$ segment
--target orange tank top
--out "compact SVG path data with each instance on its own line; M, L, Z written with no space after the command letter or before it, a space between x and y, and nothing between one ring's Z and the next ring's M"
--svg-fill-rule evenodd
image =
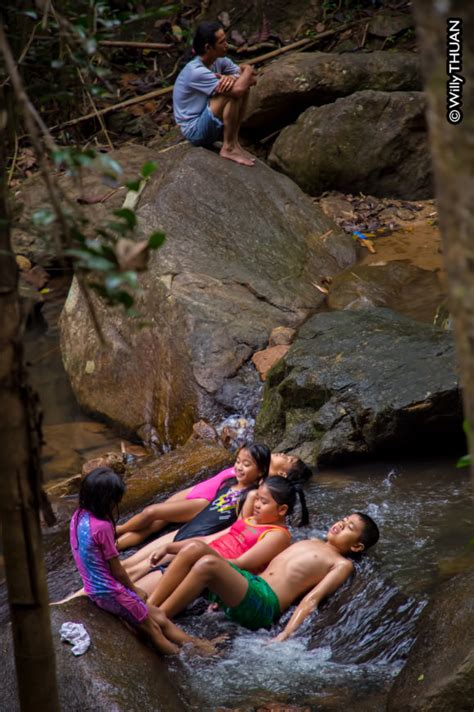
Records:
M226 559L235 559L248 551L270 531L282 531L286 533L291 540L291 535L287 528L281 525L269 524L260 525L250 523L250 518L246 519L238 519L231 527L229 531L209 544L209 546Z

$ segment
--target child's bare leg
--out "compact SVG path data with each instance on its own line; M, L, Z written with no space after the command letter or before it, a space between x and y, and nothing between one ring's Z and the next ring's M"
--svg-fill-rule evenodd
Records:
M159 531L168 523L163 520L155 520L152 524L138 531L131 531L120 535L117 541L117 547L119 551L136 546L146 539L146 538Z
M127 532L137 532L150 526L155 520L159 520L167 522L176 522L180 523L188 521L205 508L209 502L205 499L179 499L151 505L145 508L138 514L132 517L125 523L117 527L117 533L119 536Z
M149 605L160 606L173 592L183 581L190 571L195 563L203 556L207 554L216 556L220 556L204 542L192 541L177 554L160 580L154 591L150 596L148 600Z
M248 581L226 561L217 555L206 555L195 563L191 570L182 582L161 606L161 610L170 618L179 613L207 587L217 594L228 606L236 606L243 600L248 588Z
M151 640L158 651L166 655L170 655L178 653L180 647L168 639L162 630L159 622L164 616L156 609L152 612L150 611L148 616L142 623L137 626L139 630L146 634ZM158 614L156 616L155 610Z
M157 547L157 542L153 541L143 547L136 553L128 557L121 562L133 582L149 573L150 565L150 558ZM159 545L166 544L172 542L177 532L171 532L159 538Z

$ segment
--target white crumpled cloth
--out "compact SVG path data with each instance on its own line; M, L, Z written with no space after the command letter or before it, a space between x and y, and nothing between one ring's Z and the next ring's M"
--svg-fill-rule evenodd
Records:
M89 648L91 641L90 637L83 624L71 622L64 622L60 629L60 637L62 642L67 642L73 645L71 652L77 656L84 654Z

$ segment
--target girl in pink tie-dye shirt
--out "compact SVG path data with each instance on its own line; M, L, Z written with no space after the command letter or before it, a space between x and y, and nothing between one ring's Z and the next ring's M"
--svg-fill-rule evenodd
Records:
M82 578L86 594L97 606L126 620L148 636L159 651L165 654L174 654L186 643L190 643L203 652L213 652L214 647L212 643L189 636L176 626L157 608L146 604L147 593L134 585L120 562L115 540L115 520L118 515L118 505L125 493L125 484L120 476L109 468L96 468L82 480L79 496L79 507L73 515L70 526L70 541L74 558Z

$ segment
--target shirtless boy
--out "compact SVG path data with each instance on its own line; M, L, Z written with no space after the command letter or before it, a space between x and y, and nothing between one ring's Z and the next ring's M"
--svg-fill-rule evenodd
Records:
M238 135L245 111L250 87L257 82L254 69L249 65L237 65L225 56L228 47L224 30L220 23L203 22L197 28L193 43L194 59L187 63L178 76L173 90L173 107L175 120L185 138L196 146L206 146L223 139L223 145L220 151L222 157L247 166L253 166L255 158L241 147L238 140Z
M353 563L345 557L351 553L361 553L377 542L379 537L378 527L368 515L356 512L349 515L334 524L327 533L326 541L306 540L295 543L276 556L259 577L240 569L215 556L207 555L197 561L182 582L160 606L161 610L171 617L180 612L207 587L214 594L228 618L252 630L271 626L283 612L289 608L296 599L305 594L284 629L277 637L276 641L284 641L297 630L303 622L327 596L336 591L353 573ZM160 600L159 592L160 582L155 600ZM166 572L161 581L166 580Z

